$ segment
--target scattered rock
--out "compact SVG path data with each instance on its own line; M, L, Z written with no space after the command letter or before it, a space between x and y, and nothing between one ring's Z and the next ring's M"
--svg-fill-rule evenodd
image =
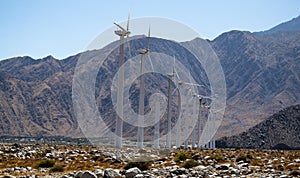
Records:
M127 170L126 169L125 176L127 178L134 178L136 175L141 173L141 170L136 167L132 168L131 168Z
M288 174L291 176L300 176L300 171L293 171Z
M1 178L16 178L14 176L8 175L4 175L6 176L2 176Z
M142 174L138 174L133 177L135 178L141 178L146 177Z
M18 159L18 160L36 158L36 155L42 155L40 159L46 159L47 156L56 161L65 164L72 164L80 159L80 164L95 164L96 170L91 171L86 167L71 173L62 172L58 173L49 173L49 168L41 168L35 169L31 167L25 167L19 166L1 169L0 174L7 175L7 178L13 178L9 174L16 175L23 174L27 176L20 176L17 178L36 178L40 173L45 174L44 178L99 178L105 177L110 178L118 177L131 178L137 178L144 177L148 178L163 177L175 177L179 178L192 177L279 177L283 178L288 177L299 177L300 167L300 155L298 152L271 150L232 149L200 150L189 150L188 155L192 155L185 162L175 162L174 157L180 150L170 150L167 155L160 155L160 151L145 148L141 150L135 149L111 149L87 151L79 147L67 149L62 149L58 146L55 148L23 146L20 148L12 148L12 146L0 146L1 160ZM126 170L120 168L127 164L123 161L135 157L140 158L141 155L146 156L154 161L150 163L154 168L142 171L136 167ZM242 160L237 162L237 158L246 155L252 157L250 162ZM219 163L209 155L222 155L223 159ZM102 168L101 164L107 164L113 167L118 167L121 169ZM187 161L192 161L198 163L193 166L186 166Z
M89 171L85 171L82 175L81 178L97 178L97 176L93 173Z
M193 169L197 171L202 171L207 169L207 167L202 165L200 165L193 168Z
M104 175L104 169L96 169L94 172L97 177L103 177Z
M104 171L104 175L103 178L114 178L122 176L115 170L110 168L109 168L108 168Z
M216 170L228 170L230 166L230 164L222 164L214 166L216 167Z
M84 172L80 171L75 174L75 178L81 178L83 174L83 173Z

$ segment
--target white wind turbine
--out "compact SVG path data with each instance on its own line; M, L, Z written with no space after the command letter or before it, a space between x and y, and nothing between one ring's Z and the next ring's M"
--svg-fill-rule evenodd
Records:
M217 110L218 109L211 109L211 107L209 106L207 106L208 113L211 113L212 115L211 119L213 120L213 124L215 124L216 119L217 118L213 116L215 115L219 112L223 110L222 108ZM210 147L208 148L214 149L216 148L215 139L215 134L210 141L209 143Z
M167 129L166 142L166 146L167 148L171 148L171 119L172 115L171 117L171 105L172 101L171 100L171 96L172 94L171 89L173 78L175 73L174 72L174 66L173 69L172 73L167 73L168 79L168 97L167 114Z
M141 60L140 75L141 73L140 80L140 91L139 100L139 104L138 128L137 148L143 148L144 136L144 106L145 88L145 80L144 76L145 66L145 56L147 53L148 55L150 51L149 47L150 33L150 26L149 28L147 40L147 47L144 49L140 49L135 52L138 52L141 56ZM150 58L150 61L152 64L151 60Z
M210 148L214 149L215 147L215 136L213 136L213 137L209 142L204 145L200 145L200 138L203 131L203 126L205 125L201 125L199 124L204 124L204 116L206 115L203 115L203 119L201 123L201 112L199 113L198 124L198 148L202 148L204 146L206 148ZM199 99L199 100L201 99L199 107L199 109L204 108L208 115L209 113L213 113L211 114L217 113L223 109L215 110L217 109L211 109L211 106L210 106L208 101L203 101L205 99L209 99L210 100L214 98L214 97L205 96L201 95L197 95L195 94ZM206 123L209 122L214 124L214 118L215 117L209 118L207 114L207 118ZM212 118L213 120L211 120Z
M203 130L203 126L204 122L201 122L202 110L202 108L204 108L206 103L207 102L202 100L205 99L201 97L203 96L199 96L199 109L198 124L198 148L200 148L203 146L201 145L200 144L200 140L201 134Z
M115 140L115 146L119 148L123 147L122 146L123 122L122 117L123 119L123 100L124 80L124 71L123 67L124 59L124 37L126 36L128 40L130 34L129 27L130 16L128 15L127 27L125 30L123 27L116 23L114 23L119 29L115 31L115 34L119 36L120 36L120 42L119 53L120 51L119 60L119 74L118 78L117 97L117 107L116 109L119 114L119 117L117 114L116 120L116 124L115 133L116 137Z
M174 58L174 65L173 70L175 75L178 80L178 87L175 88L173 93L178 89L180 94L183 85L191 86L187 89L191 89L193 87L206 87L203 85L197 84L195 83L183 82L180 78L175 66L175 56ZM195 94L193 94L192 98L193 104L192 117L195 117L197 112L197 100L195 100L195 98L197 99L198 98L200 103L199 107L199 111L198 124L200 128L200 110L202 98L201 95ZM177 124L176 133L176 146L177 148L180 147L181 143L181 124L181 114L179 113ZM194 149L196 142L196 128L195 126L192 132L192 146ZM187 148L188 146L188 139L184 140L184 147ZM197 124L197 119L196 117L193 121L194 124ZM198 138L200 138L200 129L198 132ZM180 105L180 101L178 105L179 107L179 111L181 110ZM185 128L186 132L188 132L188 129ZM203 96L204 98L208 98L209 97ZM185 135L188 133L184 133Z
M181 111L180 113L181 109L181 104L180 97L181 87L184 82L182 82L177 72L175 64L176 59L174 55L173 69L173 73L175 77L176 79L177 77L178 83L177 81L178 87L175 88L172 94L173 95L178 88L179 95L178 93L178 114L179 112L178 119L176 125L176 133L175 140L176 138L175 144L177 148L179 148L181 144Z
M160 128L160 102L158 101L155 106L155 118L156 120L154 128L154 142L153 144L154 148L160 148L159 144L160 130L159 132Z
M197 94L193 94L193 97L197 98L199 101L199 111L197 120L198 119L196 126L198 126L194 128L192 137L193 147L195 146L196 132L196 128L198 131L198 142L197 146L198 148L202 148L203 144L202 146L200 143L201 140L200 140L203 129L203 124L201 120L202 112L202 108L207 107L205 106L206 102L206 101L203 100L211 97L205 96L204 96ZM197 107L197 106L198 105L194 106Z

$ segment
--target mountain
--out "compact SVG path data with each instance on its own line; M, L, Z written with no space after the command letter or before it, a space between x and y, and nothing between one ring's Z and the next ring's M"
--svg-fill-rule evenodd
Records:
M109 57L105 61L103 65L98 71L96 86L95 97L99 111L110 129L114 130L116 114L111 99L111 88L112 80L118 68L118 43L114 43L100 50L88 51L59 61L51 56L36 60L29 57L18 57L0 61L1 82L0 85L0 106L1 126L0 131L1 135L41 136L50 136L62 135L72 137L82 136L82 134L74 113L72 98L72 81L76 64L82 56L97 57L112 48L115 48ZM204 84L208 83L206 76L201 65L196 64L197 60L184 48L178 43L172 41L156 38L151 38L150 48L152 52L168 54L170 57L174 54L186 66L189 71L196 71L191 74L200 84ZM149 96L159 89L167 96L167 77L160 75L148 74L146 81L146 99L145 103L149 104ZM133 109L137 112L137 105L139 90L137 81L135 81L130 90L131 93L130 97ZM131 41L131 46L132 50L142 48L147 41L145 37L143 38ZM124 126L128 136L133 136L137 129L126 123ZM174 113L173 120L176 120L177 107L175 101L175 95L172 107ZM92 72L92 68L86 70L88 75ZM126 53L125 57L127 62L129 54ZM92 63L91 66L95 66L91 60L86 63ZM163 129L166 124L161 124ZM149 110L148 104L145 110ZM149 132L154 131L149 128ZM131 55L138 55L133 53ZM204 88L203 92L206 92Z
M249 32L236 31L232 31L223 34L210 43L219 57L225 74L227 87L227 105L226 112L221 133L224 135L233 135L244 130L246 130L260 122L265 118L286 107L299 103L300 93L299 95L300 87L299 73L300 57L300 32L280 32L265 36L257 36Z
M55 59L51 56L46 57L46 58L35 60L29 57L19 57L1 61L0 65L1 70L0 85L0 113L1 117L0 124L0 129L1 135L41 136L44 135L64 135L76 132L80 133L77 123L74 116L71 100L72 82L72 77L76 62L78 56L72 56L64 60L59 60Z
M268 30L259 32L256 32L253 34L258 35L265 35L272 34L277 32L281 32L296 31L300 31L300 16L299 16L295 18L294 18L291 20L280 24Z
M222 34L212 41L208 41L219 57L226 78L227 92L227 107L222 125L218 132L218 137L233 135L240 133L254 126L273 114L289 106L299 104L300 100L300 31L277 32L269 35L258 35L245 31L231 31ZM72 95L72 80L74 76L75 66L82 55L90 56L95 58L115 47L119 43L113 43L101 50L88 51L60 60L48 56L42 59L33 59L29 57L18 57L0 61L0 135L43 136L52 135L60 135L74 137L83 136L80 129L74 113ZM110 87L118 66L118 51L116 48L105 61L99 70L97 75L95 96L98 109L110 129L114 131L116 113L112 104ZM209 83L207 77L202 67L190 53L177 42L156 38L151 38L150 47L152 54L162 52L170 56L174 56L190 71L192 76L201 84L206 86L200 92L204 94L210 94ZM159 90L167 95L167 79L164 75L146 74L146 112L149 111L149 96ZM130 99L133 108L136 112L139 92L137 79L130 88ZM132 50L141 48L147 44L147 38L130 40ZM136 128L125 123L125 135L131 137L136 133ZM177 120L178 114L176 103L176 95L172 104L173 122ZM200 48L201 40L196 39L185 43ZM166 131L166 115L161 126L162 132ZM153 128L149 127L145 132L149 137L153 132ZM138 55L125 53L125 62L130 55ZM86 70L95 70L88 67Z
M287 108L271 116L262 122L247 131L235 136L221 138L218 142L218 147L234 147L267 149L274 148L293 149L300 148L300 105L295 105Z

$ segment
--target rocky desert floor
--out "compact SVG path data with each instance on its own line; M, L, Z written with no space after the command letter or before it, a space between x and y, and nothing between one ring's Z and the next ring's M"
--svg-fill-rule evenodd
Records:
M113 147L95 146L74 146L29 144L2 144L0 147L0 173L1 177L29 177L59 177L68 178L75 177L82 178L111 177L124 177L128 178L149 177L182 177L266 177L300 177L300 150L291 150L287 151L277 150L232 149L156 149L148 148L140 149L128 147L119 149Z

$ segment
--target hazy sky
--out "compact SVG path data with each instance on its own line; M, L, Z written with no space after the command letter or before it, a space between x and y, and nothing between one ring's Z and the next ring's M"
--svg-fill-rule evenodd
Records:
M16 56L21 56L28 55L34 58L41 58L48 55L52 55L57 58L62 59L75 54L84 50L91 41L100 33L113 26L114 21L118 22L127 20L127 14L130 9L131 18L154 16L173 19L185 24L197 31L204 38L213 39L222 33L233 29L240 30L257 31L266 30L280 23L291 19L300 15L300 0L250 0L246 1L236 0L209 0L207 1L195 0L178 1L174 0L150 0L146 1L142 0L131 1L127 0L22 0L0 0L0 60Z

